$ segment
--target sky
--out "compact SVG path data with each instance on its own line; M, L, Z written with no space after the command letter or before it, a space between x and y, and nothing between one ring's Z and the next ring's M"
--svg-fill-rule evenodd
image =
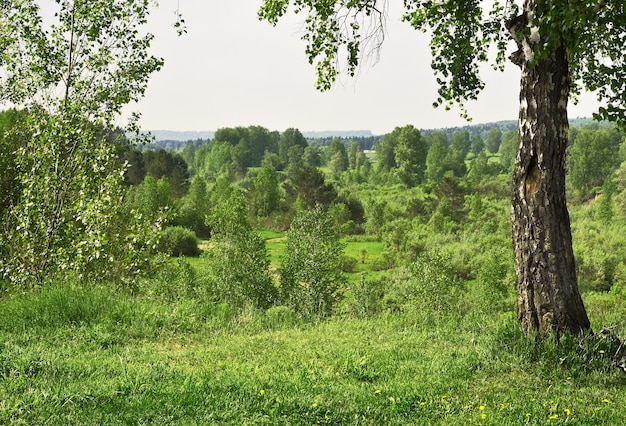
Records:
M462 126L468 123L460 117L459 111L431 107L437 93L437 85L431 69L427 35L414 30L400 19L402 1L389 1L387 32L378 63L363 65L354 79L343 75L330 91L320 92L315 89L315 71L305 55L305 42L301 40L304 16L291 14L283 18L276 27L257 19L257 12L262 0L231 0L227 1L179 0L179 7L186 24L187 33L179 37L173 27L177 0L162 0L152 15L148 30L155 34L151 53L166 60L163 69L152 77L143 100L126 109L142 113L140 124L144 130L211 131L225 127L257 125L280 131L293 127L302 131L355 130L368 130L377 135L388 133L396 127L410 124L423 129ZM486 64L483 76L486 86L479 99L466 105L474 124L517 119L520 70L508 62L505 72L494 71ZM579 105L570 107L570 118L590 116L598 107L592 94L582 96Z

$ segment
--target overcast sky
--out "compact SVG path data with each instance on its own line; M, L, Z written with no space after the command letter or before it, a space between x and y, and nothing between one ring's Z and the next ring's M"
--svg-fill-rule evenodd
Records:
M304 53L305 43L301 40L303 16L291 15L285 18L275 28L257 19L257 10L262 0L232 0L226 1L180 0L180 8L186 22L188 33L178 38L174 29L176 1L162 0L153 15L149 29L156 37L153 43L153 53L166 59L164 68L152 77L144 100L130 109L142 112L141 126L146 130L208 131L224 127L259 125L269 129L282 131L291 127L306 131L341 130L370 130L375 134L385 134L395 127L411 124L419 128L450 127L465 124L458 112L432 108L437 86L431 70L427 36L414 30L400 19L402 2L390 1L387 35L378 63L362 68L357 78L342 77L340 82L330 91L321 93L314 88L315 74ZM494 71L487 67L484 77L487 86L478 101L468 105L474 123L517 119L519 68L508 63L504 73ZM570 117L590 116L597 106L588 94L578 106L570 106Z

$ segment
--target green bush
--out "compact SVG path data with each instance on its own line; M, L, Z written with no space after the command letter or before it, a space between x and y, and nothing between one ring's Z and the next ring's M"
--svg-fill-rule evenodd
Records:
M349 273L354 272L358 261L354 256L347 255L345 254L341 254L338 259L338 264L339 270L345 273Z
M170 259L154 270L151 276L140 281L141 285L141 292L150 296L156 296L163 299L171 301L176 300L181 300L185 298L201 298L202 294L199 294L201 286L200 278L193 267L184 259Z
M188 229L178 226L165 228L161 233L161 237L156 252L168 254L174 256L197 256L200 254L200 250L198 246L198 240L194 232Z
M353 296L348 306L350 312L360 318L372 317L378 314L382 311L382 303L385 293L385 287L383 279L366 279L362 274L360 282L353 287Z
M375 272L379 271L383 271L392 269L395 265L395 258L393 254L386 251L381 253L381 255L370 263L370 269Z
M425 321L431 321L445 318L449 319L456 318L464 312L461 305L463 290L463 283L455 274L449 258L436 252L429 252L422 255L414 262L397 269L391 277L389 291L385 296L384 304L391 312L396 311L402 312L409 311L417 313Z

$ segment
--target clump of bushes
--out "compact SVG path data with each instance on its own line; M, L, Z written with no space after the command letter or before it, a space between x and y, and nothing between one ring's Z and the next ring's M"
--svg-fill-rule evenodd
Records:
M161 233L160 240L158 245L156 251L160 253L164 253L173 256L200 256L200 250L198 246L198 240L195 233L192 231L183 227L177 226L164 228Z

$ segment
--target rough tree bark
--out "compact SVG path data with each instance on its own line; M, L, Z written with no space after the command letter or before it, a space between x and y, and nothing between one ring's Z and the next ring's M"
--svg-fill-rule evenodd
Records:
M569 217L565 194L565 157L568 134L567 104L570 93L570 75L568 53L561 37L553 37L549 40L543 39L533 21L536 5L534 0L526 0L523 14L509 21L507 26L518 43L519 50L511 56L511 60L521 68L521 75L518 146L513 177L511 217L517 292L517 318L524 332L545 334L556 332L584 333L590 329L590 323L578 290ZM549 47L544 55L535 58L535 46L547 43Z

